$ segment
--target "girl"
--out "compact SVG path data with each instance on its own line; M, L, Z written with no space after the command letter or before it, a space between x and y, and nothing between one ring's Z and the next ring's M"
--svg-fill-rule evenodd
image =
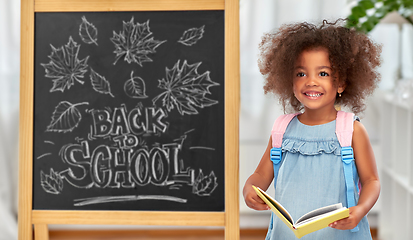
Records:
M364 100L377 87L379 76L375 69L380 65L380 47L374 43L365 35L342 26L338 22L330 23L324 20L321 26L305 23L282 26L278 32L266 34L260 44L261 58L259 62L260 71L265 77L265 93L271 92L278 95L285 111L301 113L290 121L282 140L282 159L276 182L275 199L281 203L295 219L314 209L341 202L347 207L346 188L341 157L341 149L335 131L337 111L335 105L348 106L356 115L364 110ZM350 217L332 223L326 228L306 235L301 239L341 239L345 240L356 239L371 239L369 227L366 215L375 203L379 195L380 187L375 159L366 130L360 122L354 121L352 141L355 161L354 182L360 181L362 187L359 195L354 191L356 205L350 208ZM257 210L268 210L267 206L256 194L252 187L254 185L266 190L274 178L273 164L270 159L270 151L272 147L272 139L270 138L267 148L256 170L246 181L243 191L245 202L251 208ZM273 216L266 239L295 239L294 233L277 217ZM358 231L350 231L358 225Z

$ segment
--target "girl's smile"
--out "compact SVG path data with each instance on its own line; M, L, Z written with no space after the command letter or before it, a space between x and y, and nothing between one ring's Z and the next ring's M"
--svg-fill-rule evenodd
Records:
M315 99L321 96L322 94L323 93L315 92L308 91L304 93L307 97L311 99Z

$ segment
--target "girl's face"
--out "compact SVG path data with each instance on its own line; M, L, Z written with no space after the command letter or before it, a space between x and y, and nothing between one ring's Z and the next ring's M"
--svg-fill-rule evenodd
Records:
M329 61L329 55L327 49L320 47L315 49L303 50L297 59L294 67L293 86L294 95L304 106L306 110L333 110L338 91L340 94L345 88L334 84L332 73L331 65Z

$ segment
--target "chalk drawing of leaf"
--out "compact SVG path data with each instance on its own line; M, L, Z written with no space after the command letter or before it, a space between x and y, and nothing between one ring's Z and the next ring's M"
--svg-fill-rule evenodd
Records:
M82 17L82 22L79 27L79 35L83 42L87 43L88 44L94 44L98 45L97 43L98 33L98 29L91 23L87 20L85 16Z
M108 94L113 97L114 97L111 91L109 80L108 82L105 77L100 75L97 73L91 68L89 69L91 70L90 77L93 89L98 92L104 94Z
M67 44L59 48L55 48L51 44L52 52L48 57L50 60L50 62L46 64L42 63L41 65L45 68L46 76L48 78L52 78L53 86L50 90L50 92L59 91L64 92L65 89L70 89L71 86L74 85L75 80L81 84L85 83L81 80L87 71L87 61L89 56L81 60L78 59L78 55L80 47L80 45L75 42L70 35L69 41Z
M134 23L134 19L133 16L129 22L123 21L123 30L118 33L113 32L113 37L109 39L115 44L115 50L116 58L114 64L122 57L129 63L135 62L142 67L142 62L152 62L153 60L147 56L150 54L156 53L155 49L167 40L162 41L156 40L152 37L150 37L152 34L149 27L149 19L144 23Z
M217 181L217 179L213 171L207 176L204 176L202 170L200 170L200 172L197 178L195 179L193 187L193 193L198 195L201 196L209 196L215 189L218 185L216 181Z
M191 46L195 44L199 40L203 37L204 29L205 26L203 26L199 28L191 28L185 31L181 37L178 41L178 42L187 46Z
M127 96L131 97L132 98L138 98L140 99L149 97L146 94L146 90L145 83L143 79L139 77L133 76L133 70L131 73L131 78L126 81L124 85L124 90Z
M55 111L53 112L52 119L51 123L47 126L47 131L56 132L67 132L71 131L75 128L76 128L79 123L80 122L82 117L79 110L76 107L76 106L85 104L89 104L86 102L84 102L76 104L70 104L72 103L66 101L62 101L55 107Z
M50 169L50 174L48 175L42 172L41 170L41 185L46 192L53 194L59 194L62 192L63 188L63 181L58 172L56 172L52 169Z
M179 67L179 59L172 69L166 68L166 78L159 80L158 88L166 90L157 96L152 100L154 105L160 98L162 101L162 106L167 108L170 112L175 106L181 115L188 114L198 114L198 110L194 107L202 108L210 106L218 103L219 102L208 98L204 95L212 93L209 90L210 87L220 85L217 83L212 81L209 75L210 71L207 71L202 74L198 74L197 69L201 64L203 62L199 62L191 65L188 65L186 59L181 67Z

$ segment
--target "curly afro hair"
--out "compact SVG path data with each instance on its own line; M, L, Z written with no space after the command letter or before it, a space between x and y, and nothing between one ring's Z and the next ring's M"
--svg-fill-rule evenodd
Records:
M334 78L334 84L344 84L346 87L341 97L336 97L336 104L349 107L356 114L364 111L365 107L364 101L366 97L373 93L380 79L380 75L377 71L380 61L381 46L375 43L364 34L353 29L346 28L340 24L346 22L342 18L333 23L324 20L321 26L317 26L306 22L295 24L282 25L278 31L265 34L259 46L260 53L260 57L258 61L259 68L265 79L264 91L266 95L269 92L277 94L285 112L299 111L303 110L302 104L294 97L293 90L293 81L294 65L296 60L302 51L322 47L327 49L329 54L329 59L333 72L333 76L338 76L338 78Z

